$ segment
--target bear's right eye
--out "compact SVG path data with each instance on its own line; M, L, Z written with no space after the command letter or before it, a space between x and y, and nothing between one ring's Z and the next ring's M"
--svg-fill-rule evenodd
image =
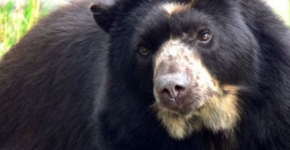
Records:
M145 56L149 54L150 52L147 48L143 47L141 47L140 46L139 51L140 54Z

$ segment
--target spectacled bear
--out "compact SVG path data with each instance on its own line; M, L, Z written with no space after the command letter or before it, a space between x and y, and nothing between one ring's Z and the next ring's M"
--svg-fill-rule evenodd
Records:
M0 150L263 150L285 150L290 148L290 34L288 29L261 0L121 0L99 1L87 0L74 2L55 11L43 19L17 44L1 59L0 66Z

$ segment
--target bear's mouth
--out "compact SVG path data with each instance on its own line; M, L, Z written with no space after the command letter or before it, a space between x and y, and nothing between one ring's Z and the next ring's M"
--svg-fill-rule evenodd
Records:
M197 105L193 102L191 103L190 103L179 106L176 104L171 104L167 105L158 103L157 105L159 108L157 109L164 109L168 111L169 112L173 113L177 115L185 116L190 114L190 113L194 111L198 111L198 107L195 106Z
M213 91L214 90L209 90L208 92L202 93L198 93L196 92L200 92L203 90L188 90L182 94L183 95L176 98L172 98L167 96L163 96L156 93L158 92L155 92L156 100L157 107L159 107L159 109L167 110L169 112L174 113L177 115L186 116L196 114L200 113L199 112L208 100L209 99L214 95L218 95L218 93Z

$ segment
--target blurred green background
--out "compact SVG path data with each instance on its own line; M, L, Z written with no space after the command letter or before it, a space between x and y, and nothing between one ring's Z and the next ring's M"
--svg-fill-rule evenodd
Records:
M41 0L0 0L0 23L1 21L0 28L0 58L5 52L9 50L9 48L19 41L28 30L36 23L38 19L44 16L52 10L63 4L68 3L68 0L47 0L49 1ZM290 25L290 0L264 0L268 3L287 25Z

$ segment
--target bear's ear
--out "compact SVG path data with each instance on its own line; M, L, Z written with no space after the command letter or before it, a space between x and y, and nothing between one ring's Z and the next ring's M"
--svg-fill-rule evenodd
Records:
M99 26L106 32L109 33L110 30L114 21L114 14L113 16L112 10L114 7L114 5L106 5L99 3L95 4L91 4L90 9L93 14L94 19Z

